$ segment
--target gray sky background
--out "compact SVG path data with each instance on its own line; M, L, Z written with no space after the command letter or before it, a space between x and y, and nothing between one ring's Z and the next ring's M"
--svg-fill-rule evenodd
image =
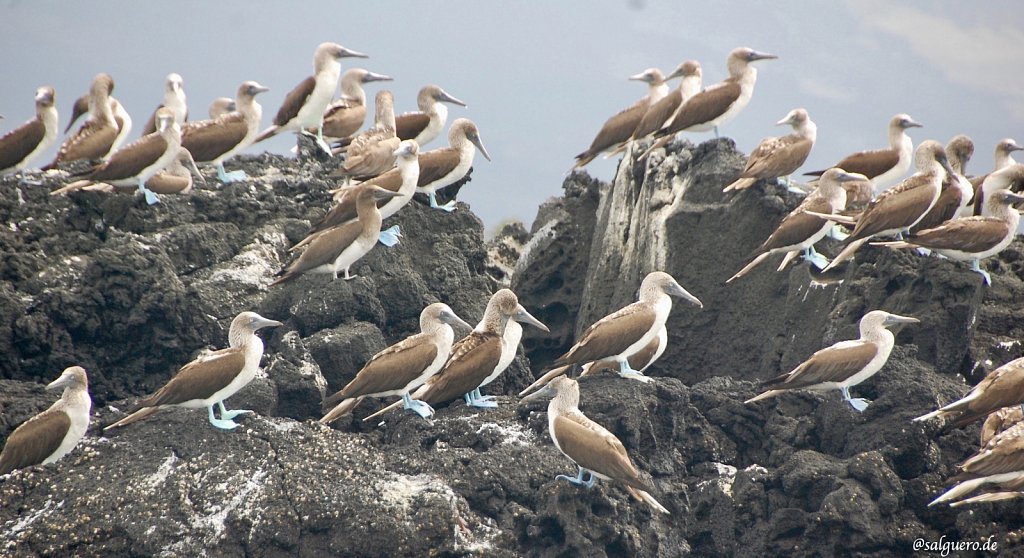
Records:
M253 79L272 89L260 97L267 126L285 94L312 71L312 53L318 43L329 40L370 54L369 60L343 60L343 69L357 65L393 76L397 81L381 85L394 91L397 111L414 110L416 90L433 82L470 104L468 108L451 107L449 121L463 115L476 121L493 163L478 157L472 183L461 194L490 229L509 217L532 222L538 204L557 193L575 154L585 149L604 120L645 93L642 85L625 78L653 65L667 72L687 58L701 61L706 85L725 78L725 57L733 47L746 46L780 55L780 60L763 62L752 102L744 112L721 130L748 153L762 137L786 133L772 124L798 105L806 108L819 127L818 141L804 170L822 169L852 151L885 146L887 121L894 113L907 112L926 127L911 131L916 143L929 137L945 142L956 133L968 133L977 146L969 171L980 173L991 169L993 145L1004 136L1024 139L1024 13L1017 0L988 2L883 0L719 2L616 1L508 2L451 1L439 2L169 2L0 0L0 111L0 134L32 117L34 88L45 84L56 87L63 128L73 99L86 92L91 77L102 70L116 78L116 94L136 120L132 138L161 99L164 78L169 71L182 74L193 117L205 117L208 104L216 96L232 96L241 81ZM248 150L285 153L294 139L279 137ZM597 160L587 168L597 177L611 179L616 161ZM708 140L712 134L694 134L692 141ZM56 146L36 164L50 161ZM447 144L443 136L426 148ZM369 98L382 86L370 84Z

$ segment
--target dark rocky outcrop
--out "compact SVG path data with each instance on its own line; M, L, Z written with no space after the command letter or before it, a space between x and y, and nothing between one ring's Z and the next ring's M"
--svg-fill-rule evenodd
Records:
M720 193L744 163L730 139L673 144L646 162L626 158L611 185L578 173L567 178L564 195L542 206L528 240L514 225L485 246L481 224L464 205L451 215L414 203L395 217L405 236L397 248L378 247L352 270L361 277L348 282L313 276L268 289L272 274L288 260L287 248L330 203L320 164L264 155L242 160L252 181L166 198L154 208L134 197L82 193L58 199L5 178L0 187L0 437L53 400L40 387L72 362L89 368L98 424L113 420L131 399L156 387L203 348L224 346L228 321L245 308L286 323L266 335L265 374L229 401L229 406L259 411L234 432L215 431L200 412L177 410L106 435L95 431L63 461L0 478L0 554L16 555L432 556L706 556L883 556L912 553L914 539L995 540L1004 555L1020 553L1022 512L1013 502L956 509L926 507L959 462L977 446L977 427L940 433L937 425L912 423L909 419L964 392L965 382L1020 354L1024 261L1019 241L991 264L992 288L958 263L867 247L837 281L813 288L803 262L777 274L771 261L727 287L726 280L798 200L775 185L763 184L728 198ZM526 329L524 344L536 372L570 344L584 325L633 299L641 277L654 268L667 270L705 303L705 310L677 303L669 322L670 347L644 384L601 375L581 379L583 411L620 437L672 516L656 515L610 482L585 491L553 477L576 470L549 442L543 406L517 406L509 396L534 377L523 357L484 392L502 394L498 410L475 410L455 401L429 421L396 411L373 423L360 420L381 405L368 401L333 429L316 424L321 395L345 384L372 353L416 330L420 308L442 300L474 324L497 283L508 279L526 307L553 328L550 337ZM874 403L859 415L834 394L797 393L745 406L760 380L787 370L821 346L855 335L857 318L874 307L917 316L923 324L899 330L894 354L882 372L854 390ZM507 277L516 250L523 254Z

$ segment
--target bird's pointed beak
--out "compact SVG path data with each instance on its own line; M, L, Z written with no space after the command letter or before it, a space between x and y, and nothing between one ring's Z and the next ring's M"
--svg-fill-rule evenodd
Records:
M1024 203L1024 195L1010 191L1008 191L1004 194L1008 202L1015 205L1020 203Z
M912 120L910 120L904 124L904 128L911 128L915 127L919 128L923 128L923 124L920 123Z
M381 200L390 199L401 195L401 193L396 191L387 190L376 185L373 190L374 198L377 200Z
M446 92L442 91L438 99L440 101L449 103L465 107L468 105L466 103L452 96Z
M458 325L471 330L474 328L472 326L463 320L452 311L444 311L441 316L442 321L450 325Z
M338 57L370 58L367 54L357 51L352 50L341 46L341 53Z
M259 85L255 87L254 88L254 93L256 94L270 91L270 88L265 86ZM231 110L235 110L237 109L233 109Z
M550 332L549 328L529 313L522 305L518 305L516 313L512 317L515 321L528 324L538 328L546 332Z
M893 314L889 314L885 319L884 323L886 326L899 324L910 323L920 323L919 319L913 317L897 315Z
M680 297L696 305L701 308L703 308L702 302L676 282L674 282L667 290L667 294L674 296Z
M1009 152L1024 150L1024 146L1015 143L1007 147Z
M61 373L63 374L58 378L44 387L47 390L54 390L62 388L66 386L70 380L71 376L69 374L65 374Z
M649 73L643 72L638 74L632 75L628 77L628 80L637 81L642 81L646 82L649 81Z
M387 75L372 72L368 72L363 79L363 82L384 81L393 81L393 78Z
M771 59L777 59L779 56L763 52L754 51L748 56L748 61L753 62L753 61Z
M837 181L841 183L847 182L860 181L865 181L869 179L865 175L857 173L849 173L845 171L840 170L835 176Z
M490 161L492 160L489 154L483 144L478 134L476 134L469 138L470 140L487 160Z
M524 397L520 400L520 404L547 399L555 396L556 392L549 382L543 387L535 392Z
M791 124L792 122L791 117L788 116L780 120L775 123L776 126L787 125Z
M265 318L259 317L253 322L254 330L257 330L268 327L279 327L283 325L283 323L278 321Z

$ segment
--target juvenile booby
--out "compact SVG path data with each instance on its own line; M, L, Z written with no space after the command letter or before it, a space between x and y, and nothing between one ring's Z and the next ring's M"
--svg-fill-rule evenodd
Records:
M788 185L789 175L798 169L807 159L816 139L817 128L804 108L792 109L777 125L790 125L794 131L790 134L782 137L769 137L762 140L749 156L746 166L738 179L725 188L724 192L749 188L758 180L768 180L783 177Z
M332 151L324 140L322 127L324 111L337 90L341 71L340 59L344 57L368 58L366 54L354 51L335 43L325 42L318 46L314 55L314 75L306 78L288 94L274 119L273 124L256 138L254 142L259 142L285 131L293 131L303 133L308 129L316 129L316 141L327 154Z
M355 137L346 149L346 157L343 167L332 172L329 176L351 178L363 180L375 177L391 169L395 163L394 152L401 141L395 134L395 119L392 92L383 89L375 95L375 122L373 126Z
M262 106L256 101L255 96L270 89L254 81L246 81L238 87L235 103L236 110L211 120L195 121L187 123L182 129L182 145L190 151L197 162L208 163L216 167L218 179L225 184L248 179L245 172L241 170L226 173L223 162L251 145L258 132L262 115Z
M111 95L109 99L110 108L112 112L118 131L116 136L110 149L110 153L117 151L126 141L131 131L133 122L128 112L118 100ZM65 135L77 121L83 116L89 114L89 99L90 95L87 94L77 98L73 106L72 115L64 131ZM111 93L113 90L113 85L111 85Z
M457 316L447 304L435 303L428 306L421 312L420 319L421 332L387 348L373 356L344 388L324 400L323 409L331 409L319 420L323 424L329 424L350 413L365 397L401 396L404 407L426 418L433 414L433 409L426 403L411 398L409 392L419 387L443 367L451 352L454 336L453 325L460 325L470 330L470 325Z
M468 119L458 118L452 124L449 131L449 147L433 150L420 154L419 159L420 173L416 191L429 195L430 207L452 212L455 208L456 203L454 200L442 205L437 204L436 192L463 179L472 167L476 149L490 162L490 157L483 145L476 125Z
M400 194L372 184L362 184L353 187L358 219L319 233L311 240L303 253L287 267L278 273L279 278L272 282L271 286L291 280L304 273L331 273L336 281L339 272L344 271L345 280L355 279L349 270L353 264L372 250L380 235L382 218L376 204L377 200L393 198Z
M188 150L181 146L178 151L178 156L172 160L168 167L153 176L145 182L145 188L157 195L187 193L191 191L194 185L193 177L197 178L202 184L207 185L205 180ZM89 180L79 180L52 192L51 195L59 195L78 190L106 192L110 193L120 191L129 192L137 190L137 185L132 184L117 186L106 183L99 183Z
M218 97L211 102L208 111L209 119L215 119L223 115L228 114L237 110L237 105L235 100L228 97Z
M1000 409L1024 404L1024 358L1018 358L999 367L989 373L963 397L937 410L915 418L914 421L925 421L937 417L950 419L949 426L956 428L963 427L983 418Z
M974 215L985 215L986 205L984 197L986 193L985 182L991 174L1012 165L1017 164L1012 155L1013 151L1024 150L1024 147L1020 146L1012 138L1005 138L996 145L994 158L995 160L995 166L992 172L969 178L975 192L974 201ZM990 191L1001 188L992 183L989 187Z
M1024 496L1024 423L1018 423L993 438L973 456L960 465L961 472L952 478L957 484L931 502L929 506L947 502L952 506L974 503L1000 501ZM984 491L979 495L953 502L976 491L984 486Z
M282 326L281 322L265 318L254 312L246 311L239 314L232 322L229 329L229 348L214 351L199 357L182 367L170 381L153 394L140 401L138 407L126 417L105 427L104 431L130 424L148 417L167 406L175 406L187 408L207 408L209 421L214 427L229 430L239 426L232 419L243 414L254 414L249 410L227 411L223 402L251 382L257 373L264 348L263 342L255 333L261 328ZM219 408L220 418L215 418L214 405Z
M919 231L937 226L957 216L967 216L973 212L973 206L974 188L966 177L966 166L973 155L974 149L974 143L968 136L961 134L952 138L947 144L945 149L949 163L955 174L947 176L943 183L939 198L933 207L920 222L911 229L911 235Z
M1020 214L1013 204L1024 203L1024 196L1002 189L989 194L988 207L988 216L975 216L956 219L944 223L936 227L918 232L904 240L874 243L891 248L919 247L931 250L948 258L959 261L970 261L972 270L982 275L985 285L991 285L991 276L980 268L980 260L996 255L1010 245L1015 235L1020 219ZM1007 169L1014 170L1024 179L1024 165L1015 165Z
M675 113L655 135L658 139L641 157L645 157L654 150L666 144L674 134L685 131L694 132L703 132L714 130L717 138L719 126L731 120L750 103L757 77L757 69L751 64L757 61L778 58L777 56L742 47L734 49L727 58L727 65L730 76L723 81L713 85L696 94L680 105Z
M858 385L878 372L886 362L894 345L895 336L885 327L903 323L919 323L916 318L901 316L876 309L864 315L860 321L860 339L840 342L818 351L790 372L768 380L765 384L771 389L746 401L747 404L778 395L786 391L796 389L807 389L817 391L840 389L844 399L857 411L862 412L868 405L866 399L850 397L849 388Z
M628 107L617 113L607 120L597 134L588 149L577 155L573 169L581 169L603 152L614 149L629 140L649 108L667 95L669 90L664 76L661 71L656 68L649 68L643 72L629 77L629 80L641 81L648 84L648 93Z
M396 197L378 200L377 204L383 220L393 215L410 202L415 192L419 174L418 154L420 149L414 140L404 140L395 152L398 167L364 183L398 193ZM309 243L320 233L358 218L353 187L347 186L337 190L336 196L337 202L311 229L306 238L290 249L294 250ZM387 230L381 231L381 242L389 247L397 244L401 229L396 225Z
M672 309L671 296L678 296L702 308L702 303L678 284L672 276L664 272L656 271L648 274L643 280L639 290L639 300L599 320L589 327L570 350L552 363L552 367L580 364L603 360L614 360L619 364L620 376L645 381L650 381L643 374L631 368L628 358L645 348L657 335L666 322Z
M79 130L62 144L54 160L42 169L47 170L54 168L59 164L80 160L98 160L104 158L111 150L119 131L111 109L110 96L114 86L111 76L101 73L93 78L88 99L89 117Z
M667 514L671 513L651 495L653 487L643 480L620 440L609 431L583 414L579 409L579 386L576 380L563 376L554 379L542 389L522 400L529 401L546 397L553 397L547 409L549 432L556 448L578 466L578 476L557 475L556 479L563 479L575 485L591 488L598 478L607 481L612 480L622 483L627 491L639 501L645 502L655 510Z
M661 357L667 347L667 328L663 326L656 337L645 347L640 351L628 357L629 364L632 369L642 373ZM521 397L545 385L555 378L571 372L572 366L568 365L551 369L518 394ZM596 362L588 363L582 366L581 377L606 371L618 373L619 369L618 362L611 360L603 360Z
M18 426L7 439L0 456L0 477L15 470L39 464L47 464L57 461L74 449L88 429L92 402L89 394L86 371L77 365L65 369L59 378L46 386L47 390L63 388L62 396L46 410Z
M773 254L786 254L778 270L780 271L797 255L802 252L805 259L815 264L819 269L825 267L828 262L814 250L814 245L828 234L834 222L806 212L821 214L835 214L845 210L847 195L843 183L862 179L864 175L855 175L847 173L841 169L836 168L827 170L820 180L818 187L802 201L800 205L784 218L776 229L754 253L754 259L725 282L728 283L744 275Z
M845 241L846 246L823 271L828 271L840 263L852 257L861 246L875 236L900 236L919 222L935 204L939 196L942 183L947 174L956 175L949 164L942 145L932 140L926 140L919 145L915 153L915 161L918 172L895 186L885 191L870 203L857 220L853 231Z
M156 131L156 112L161 108L169 108L172 112L176 122L183 127L188 118L187 98L183 88L183 79L178 73L171 73L166 78L163 104L162 102L154 111L143 127L142 135L147 135Z
M448 110L444 103L450 103L461 106L466 108L466 103L452 96L437 85L427 85L419 91L417 98L418 111L407 112L396 116L396 134L402 140L413 139L422 146L432 141L441 134L447 121Z
M923 127L906 114L896 114L890 121L888 126L889 148L854 153L845 157L834 165L851 173L863 174L872 180L874 192L877 193L900 181L910 167L914 151L912 141L905 131L910 127ZM805 176L820 176L825 170L805 173Z
M361 84L377 81L393 81L391 77L373 72L360 68L356 68L345 71L341 78L341 97L328 105L324 112L323 127L323 137L333 140L349 138L361 128L365 120L366 114L366 94Z
M0 137L0 175L24 171L32 161L55 142L58 128L58 114L55 105L55 90L51 87L45 86L37 89L35 95L36 117Z
M651 104L632 133L629 142L644 139L656 133L675 113L683 103L701 90L702 86L702 68L698 61L688 60L679 65L665 80L670 80L676 77L681 78L678 88L669 93L661 99ZM613 155L624 150L624 145L609 155Z

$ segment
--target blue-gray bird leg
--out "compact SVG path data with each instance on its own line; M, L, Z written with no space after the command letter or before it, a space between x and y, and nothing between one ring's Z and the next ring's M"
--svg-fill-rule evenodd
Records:
M589 480L585 481L584 478L584 473L588 471L578 466L578 473L576 477L572 477L565 475L557 475L555 480L563 479L575 485L591 488L594 483L594 478L592 474L589 475Z
M485 397L481 395L478 388L477 388L466 394L467 405L482 408L495 408L498 406L496 402L492 401L493 397Z
M225 408L223 401L218 401L217 406L219 407L220 415L222 419L230 420L235 418L238 416L246 414L255 414L255 412L250 410L238 410L230 411Z
M237 427L238 424L229 419L219 419L214 416L214 408L212 405L208 407L209 419L210 423L216 428L226 430L231 430Z
M985 285L991 286L991 277L988 272L984 271L980 266L980 260L976 259L972 260L971 267L972 270L982 275Z
M445 211L450 212L454 210L456 202L453 200L445 204L441 205L438 204L436 198L436 192L430 192L429 195L430 208L441 209Z
M803 259L809 262L820 270L825 268L830 263L829 260L816 251L813 245L803 250Z
M645 383L650 381L650 379L640 372L633 369L632 368L627 358L624 358L619 361L620 369L619 373L620 377L637 380Z
M863 412L867 407L869 403L866 399L862 398L852 398L849 391L849 387L842 387L841 390L844 398L853 408L859 412Z
M225 184L246 180L248 176L243 170L239 170L230 172L226 172L223 163L216 164L217 176L220 181Z
M138 191L144 194L147 204L152 205L160 202L159 197L153 192L146 187L143 180L139 179L138 182Z
M428 418L435 413L431 406L423 401L412 399L408 392L402 396L403 402L403 407L413 411L423 418Z
M399 225L395 225L387 229L381 231L379 235L378 241L382 244L388 247L392 247L400 242L401 233Z

